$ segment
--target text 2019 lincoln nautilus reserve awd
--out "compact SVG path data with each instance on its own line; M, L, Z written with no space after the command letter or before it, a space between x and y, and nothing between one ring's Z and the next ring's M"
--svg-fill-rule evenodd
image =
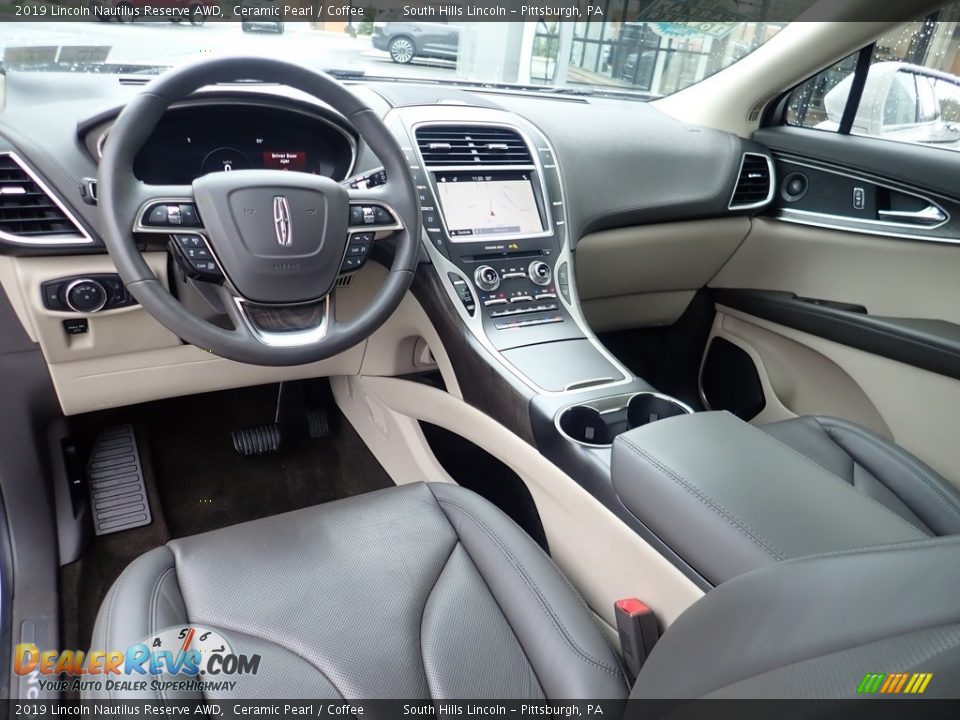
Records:
M870 718L956 717L960 709L960 0L552 0L530 5L512 0L8 0L0 6L0 690L10 717L82 716L335 717Z

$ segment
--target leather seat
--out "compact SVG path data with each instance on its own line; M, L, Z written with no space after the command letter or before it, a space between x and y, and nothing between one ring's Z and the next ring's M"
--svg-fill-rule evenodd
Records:
M397 487L173 541L138 558L119 577L102 604L92 638L93 649L124 649L169 627L190 623L223 632L237 654L262 655L257 675L233 675L239 685L218 698L530 698L626 698L628 687L619 662L585 604L537 544L497 508L470 491L453 485L418 484ZM95 699L153 697L149 682L142 692L105 692Z
M880 503L929 536L960 534L960 491L925 464L902 448L861 426L838 418L806 416L761 426L761 430L792 448L865 495Z
M420 484L394 488L174 541L140 557L124 571L103 602L94 632L93 649L123 649L167 627L192 623L224 632L236 652L262 655L258 675L232 675L233 690L206 693L207 699L538 698L624 698L628 690L617 659L580 598L537 545L496 508L474 494L457 486ZM960 538L944 538L829 554L768 565L735 578L713 590L682 614L655 647L632 690L631 698L766 697L854 697L865 672L933 672L925 697L960 696L960 572ZM154 697L147 690L85 695L88 699Z

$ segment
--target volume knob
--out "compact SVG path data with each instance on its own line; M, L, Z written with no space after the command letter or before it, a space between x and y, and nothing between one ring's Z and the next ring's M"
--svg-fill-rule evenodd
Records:
M550 283L552 276L552 271L549 265L542 261L533 261L528 268L528 275L530 280L534 283L541 286L545 286Z
M488 265L482 265L475 270L474 276L474 280L478 288L487 292L495 290L500 286L500 275L494 268Z

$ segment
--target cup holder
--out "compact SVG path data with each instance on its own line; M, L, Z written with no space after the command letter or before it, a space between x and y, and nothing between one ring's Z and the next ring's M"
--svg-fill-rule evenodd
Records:
M627 406L627 421L629 428L633 429L664 418L693 413L692 409L688 406L673 398L655 393L640 393L632 397Z
M617 434L669 417L694 413L689 406L671 397L653 392L643 392L632 394L601 398L565 408L557 416L556 425L560 432L569 439L579 444L594 447L609 447Z
M609 445L612 441L611 431L600 411L593 407L585 406L574 406L562 411L558 423L561 430L566 436L578 442L591 445Z

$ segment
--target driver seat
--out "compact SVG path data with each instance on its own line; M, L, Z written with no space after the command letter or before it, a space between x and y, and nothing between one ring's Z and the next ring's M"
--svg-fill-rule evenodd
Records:
M392 488L173 541L138 558L119 577L102 604L94 631L93 650L122 650L153 637L162 629L190 624L221 632L236 654L261 655L258 673L220 676L237 684L229 690L205 692L206 699L335 699L412 698L623 699L630 690L618 660L584 602L540 548L497 508L467 489L447 484L414 484ZM760 697L854 697L866 672L934 672L924 697L960 694L960 572L960 538L953 537L792 560L765 566L724 583L685 611L658 643L633 686L633 698ZM148 681L139 690L101 690L85 699L157 699ZM164 699L200 698L190 692L165 694Z

